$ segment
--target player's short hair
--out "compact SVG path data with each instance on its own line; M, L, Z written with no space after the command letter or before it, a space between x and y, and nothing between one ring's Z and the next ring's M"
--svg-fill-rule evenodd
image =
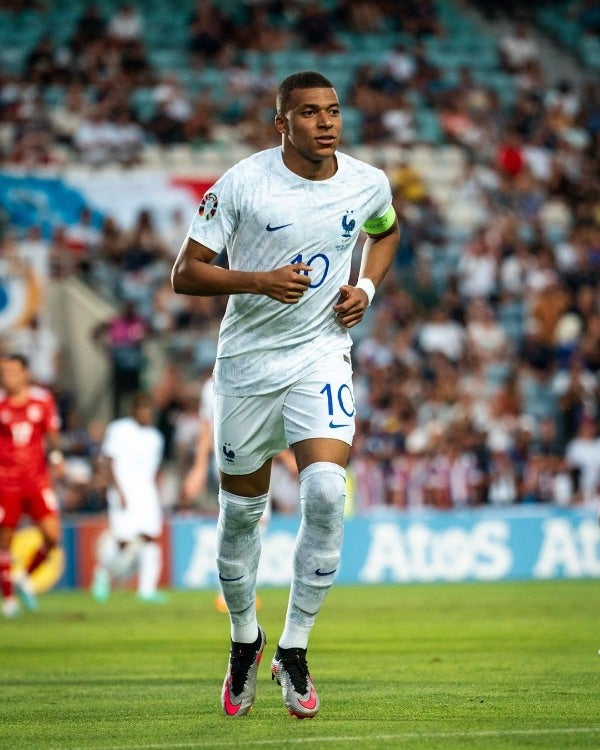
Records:
M28 370L29 368L29 361L27 357L22 354L18 352L8 352L0 354L0 359L6 361L18 361L22 365L23 369Z
M276 96L276 109L278 114L283 114L287 109L292 92L296 89L329 88L334 88L332 83L326 76L314 71L302 71L293 74L285 78L279 85Z

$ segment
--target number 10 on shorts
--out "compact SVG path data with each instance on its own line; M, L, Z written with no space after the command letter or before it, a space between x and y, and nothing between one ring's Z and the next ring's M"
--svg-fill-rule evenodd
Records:
M349 423L347 420L353 417L355 412L355 407L352 392L350 388L347 384L342 384L336 391L328 382L322 389L320 393L325 395L327 399L328 413L330 419L329 428L347 427Z

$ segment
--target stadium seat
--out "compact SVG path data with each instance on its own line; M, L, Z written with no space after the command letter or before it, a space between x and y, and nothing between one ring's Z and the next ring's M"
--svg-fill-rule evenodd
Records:
M415 118L417 134L416 140L428 143L439 144L442 142L443 138L438 116L434 111L426 108L422 108L415 111Z
M342 112L343 122L343 132L342 139L345 144L350 145L354 145L361 141L363 114L360 110L345 105Z
M151 119L154 115L156 111L156 105L154 97L154 93L152 88L138 88L133 91L130 96L129 102L136 116L140 121L145 122Z

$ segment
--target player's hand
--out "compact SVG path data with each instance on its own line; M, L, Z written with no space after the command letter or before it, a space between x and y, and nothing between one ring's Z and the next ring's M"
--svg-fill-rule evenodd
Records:
M58 481L67 478L68 473L67 469L67 465L64 459L58 463L50 464L50 475L53 481Z
M311 282L310 276L308 274L313 268L304 263L299 263L287 265L266 273L266 281L263 293L273 299L286 304L296 304L300 299L308 288Z
M333 306L333 310L340 325L346 328L351 328L358 324L363 318L369 302L367 294L363 289L354 287L349 285L344 285L339 288L340 294L337 303Z
M53 481L61 480L67 476L67 465L63 453L57 449L52 449L48 455L48 464L50 468L50 474Z

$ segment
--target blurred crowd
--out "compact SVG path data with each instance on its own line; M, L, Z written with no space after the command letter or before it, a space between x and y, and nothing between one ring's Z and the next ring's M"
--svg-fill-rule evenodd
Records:
M343 1L327 4L285 1L246 3L244 18L235 20L216 4L200 0L189 20L188 56L191 69L220 69L228 82L228 96L218 105L208 90L193 98L172 71L160 74L152 67L142 40L144 13L126 2L108 18L93 4L84 9L74 37L58 49L50 37L42 39L29 56L22 76L0 74L3 165L42 165L56 159L57 145L89 164L137 164L147 143L208 142L219 128L233 141L259 148L276 145L275 130L269 127L277 78L270 69L256 75L239 57L239 50L277 51L295 44L318 53L345 55L345 31L372 33L390 25L413 37L416 43L381 51L381 62L358 68L343 104L361 113L359 145L391 145L379 165L389 173L402 232L396 263L354 337L357 432L350 465L349 497L355 513L390 507L402 509L504 506L520 503L597 504L600 491L600 84L592 74L547 83L531 17L518 21L497 42L498 70L508 76L515 93L508 101L463 65L455 76L428 59L426 40L446 33L434 2ZM214 510L214 476L201 503L181 497L180 485L193 460L199 426L199 394L214 359L214 343L225 300L174 295L168 275L190 218L174 212L169 226L158 229L150 211L141 211L133 229L123 229L110 215L97 222L87 209L74 226L58 227L48 239L35 226L22 234L4 218L0 260L3 269L29 266L43 279L79 277L109 299L125 301L118 313L90 334L114 362L117 354L129 368L113 377L115 415L124 412L127 396L143 383L144 345L151 339L162 341L169 361L153 388L159 425L166 438L170 505ZM103 490L95 481L94 465L104 425L82 423L72 397L59 393L72 472L64 482L62 501L65 510L95 511L103 505ZM55 336L41 316L15 332L4 332L3 345L31 354L37 381L54 386L61 360ZM458 155L451 193L444 207L411 153L417 149ZM439 144L420 144L414 110L420 101L437 114L440 130ZM274 489L274 510L294 512L293 472L279 466ZM155 114L143 122L130 104L137 87L151 88ZM58 88L65 94L50 107L43 92Z
M259 148L278 143L273 130L264 126L271 118L275 88L278 81L271 65L252 71L241 53L275 53L295 48L321 53L344 53L343 32L367 33L396 28L417 36L439 31L433 2L340 1L326 10L317 3L292 0L243 3L234 14L207 0L197 0L187 21L185 70L200 72L207 69L219 71L227 94L202 85L192 93L184 84L181 71L153 64L152 53L144 39L145 18L140 6L125 2L111 12L94 2L85 7L72 35L62 43L55 42L51 33L44 34L26 56L22 73L13 75L0 71L0 110L4 124L2 158L5 164L40 165L60 162L73 156L95 167L115 162L129 167L141 161L145 144L165 146L180 143L206 144L224 135ZM42 14L53 6L51 1L8 3L9 10L32 9Z

